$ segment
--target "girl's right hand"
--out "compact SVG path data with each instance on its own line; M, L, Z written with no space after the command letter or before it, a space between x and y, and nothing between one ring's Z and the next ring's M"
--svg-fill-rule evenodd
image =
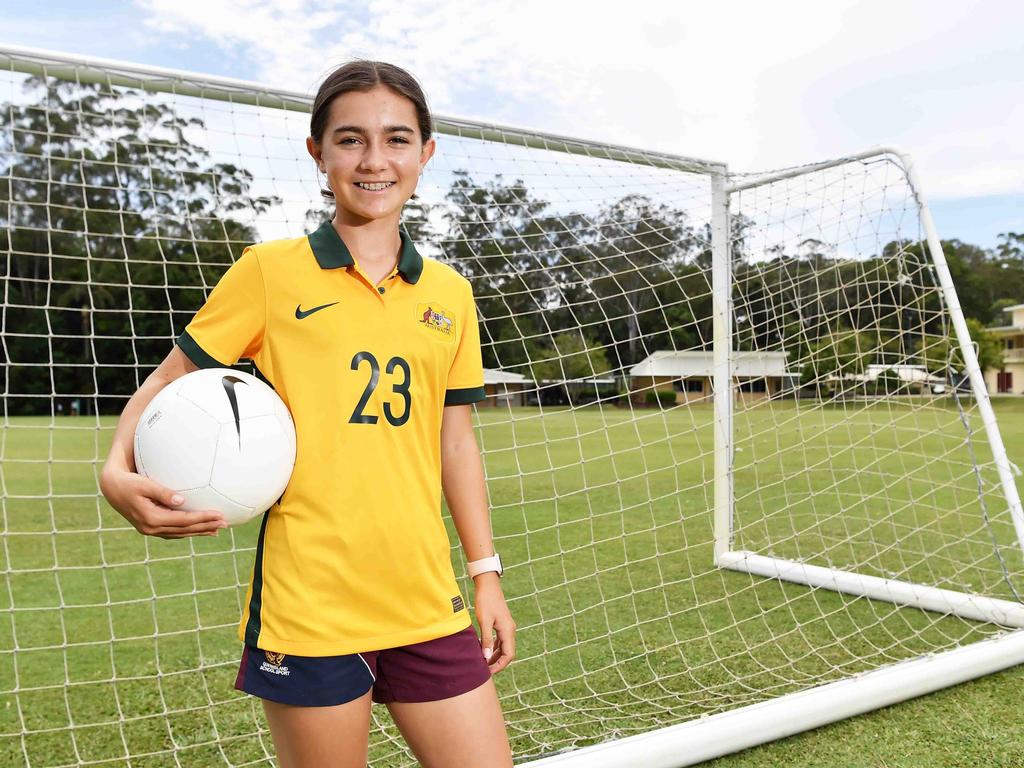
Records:
M100 488L107 501L142 534L172 539L198 535L217 535L218 530L228 526L219 511L187 511L176 509L185 501L182 497L152 480L127 470L108 470L103 473Z

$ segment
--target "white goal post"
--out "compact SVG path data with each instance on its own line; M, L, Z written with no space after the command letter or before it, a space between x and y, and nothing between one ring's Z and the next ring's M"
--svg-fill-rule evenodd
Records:
M677 768L698 763L956 685L1024 662L1024 605L1018 600L994 599L975 594L732 549L733 541L734 359L732 283L729 198L746 190L863 160L892 156L901 164L918 205L927 248L963 356L964 374L981 416L1018 545L1024 552L1024 513L977 357L935 227L909 155L900 149L878 147L838 160L819 163L729 184L725 174L712 177L715 320L714 343L715 468L714 563L724 569L1002 626L1016 630L975 644L884 667L871 672L697 720L531 762L530 767L618 768L643 762L649 768Z
M518 765L671 768L700 762L1024 663L1024 512L972 341L917 174L908 155L891 147L770 173L737 174L721 163L459 118L435 117L439 146L402 221L423 254L449 262L474 284L489 399L474 408L506 594L519 627L519 658L496 680ZM275 765L272 745L258 703L232 689L240 649L234 631L252 569L257 525L229 529L216 538L170 542L139 536L104 502L96 482L121 407L163 356L224 270L248 243L309 232L328 212L304 146L311 97L256 83L0 45L0 255L4 263L0 334L5 391L0 470L0 764L44 768L78 765ZM374 768L416 764L385 710L374 708L370 756ZM456 575L466 568L446 511Z

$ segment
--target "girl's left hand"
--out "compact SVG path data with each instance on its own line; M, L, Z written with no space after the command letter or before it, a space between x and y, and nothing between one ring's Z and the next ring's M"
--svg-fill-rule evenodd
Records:
M515 624L505 601L498 575L494 572L487 572L474 577L475 593L475 610L481 634L481 643L483 654L493 676L506 667L515 657Z

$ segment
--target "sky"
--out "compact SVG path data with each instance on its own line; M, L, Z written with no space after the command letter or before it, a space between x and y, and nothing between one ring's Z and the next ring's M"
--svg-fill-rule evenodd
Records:
M941 236L992 248L999 233L1024 229L1024 4L998 0L860 0L752 2L736 0L709 2L646 0L604 4L574 0L387 0L91 0L0 1L0 42L258 81L274 87L312 93L323 76L336 65L356 55L387 60L409 69L422 81L434 112L726 162L733 171L757 171L839 157L875 145L897 146L912 154Z

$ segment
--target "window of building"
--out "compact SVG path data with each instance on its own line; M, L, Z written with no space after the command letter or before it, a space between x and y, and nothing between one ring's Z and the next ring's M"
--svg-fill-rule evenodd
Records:
M742 381L739 382L739 392L758 393L763 393L767 391L766 382L765 378L755 378Z
M692 394L702 394L704 390L702 378L684 378L674 380L673 387L676 392L684 392Z

